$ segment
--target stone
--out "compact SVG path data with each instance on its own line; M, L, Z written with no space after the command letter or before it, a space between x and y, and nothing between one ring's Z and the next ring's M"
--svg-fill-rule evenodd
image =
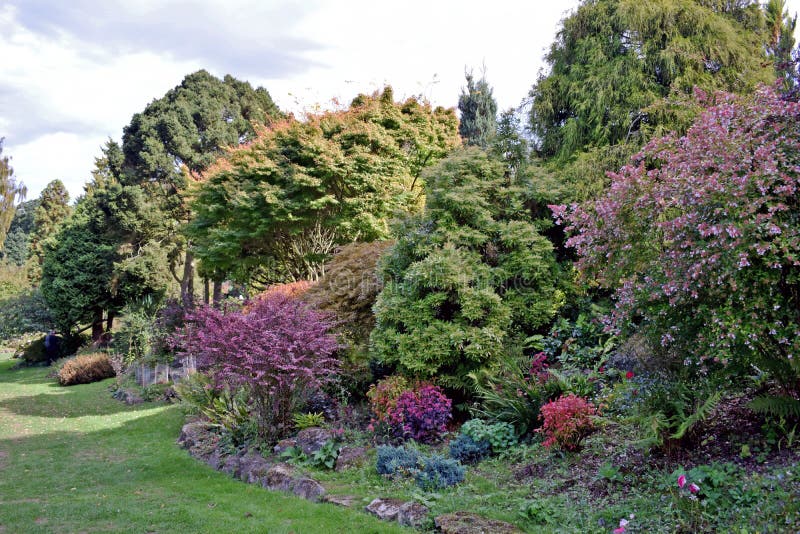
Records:
M288 449L292 448L297 446L297 443L295 439L285 439L280 441L274 446L273 451L277 455L279 455Z
M239 478L240 473L241 461L242 457L238 455L232 455L227 457L222 466L221 471L235 478Z
M202 422L190 422L183 426L177 442L181 447L188 449L192 447L208 440L212 433L208 425Z
M223 462L220 452L218 450L214 450L210 455L208 455L205 461L211 468L215 470L219 470Z
M121 400L127 405L137 405L143 403L144 399L140 396L138 392L130 389L125 389L121 395Z
M387 521L392 521L396 520L401 506L405 504L404 501L397 499L384 499L376 498L366 506L366 510L381 519Z
M339 471L363 465L366 460L367 455L367 451L366 447L348 447L346 446L341 448L335 464L335 471Z
M323 500L326 502L347 508L351 508L357 499L357 496L347 495L337 495L333 496L329 495L326 495Z
M427 519L429 511L427 507L418 502L410 501L411 502L406 502L399 507L397 518L397 522L401 525L405 526L418 527L422 525Z
M251 484L260 483L266 477L269 470L273 465L265 459L259 453L249 452L240 460L239 478L244 481Z
M262 480L262 486L271 490L275 490L290 491L293 481L294 471L292 467L284 463L280 463L273 466L267 471L265 476Z
M317 427L310 427L300 431L295 438L296 444L306 455L310 456L323 447L326 442L332 439L332 433L328 430Z
M317 481L307 477L302 477L292 482L292 492L296 495L307 500L314 501L319 501L325 493L324 487Z
M444 534L520 534L524 532L512 524L497 520L488 519L469 512L460 511L458 512L437 516L434 521L437 528Z

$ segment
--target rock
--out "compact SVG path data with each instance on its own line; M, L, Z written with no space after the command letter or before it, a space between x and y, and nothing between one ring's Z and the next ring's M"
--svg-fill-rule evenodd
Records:
M449 514L441 515L435 518L435 525L443 534L521 534L523 531L511 524L502 521L489 519L467 512L462 511Z
M318 501L325 493L325 488L318 482L308 477L304 477L294 481L292 484L292 491L294 494L307 500Z
M397 499L385 499L375 498L366 508L366 510L379 518L386 521L392 521L396 520L401 506L405 504L404 501Z
M274 446L273 451L276 455L279 455L288 449L297 446L297 443L295 439L285 439L280 441Z
M233 455L228 457L227 457L222 466L221 471L235 478L238 478L240 474L240 470L241 462L242 457L238 455Z
M202 422L190 422L183 426L177 442L181 447L188 449L202 442L207 441L212 433L208 425Z
M330 503L340 506L348 508L352 506L355 502L357 500L356 496L349 495L337 496L326 495L323 500Z
M219 470L223 462L220 452L218 450L214 450L210 455L208 455L205 461L211 468L215 470Z
M324 444L332 438L332 435L330 431L317 427L310 427L300 431L295 438L296 444L305 454L310 456L317 451L322 448Z
M239 478L248 483L261 483L266 476L272 464L265 459L258 453L250 451L240 459Z
M397 516L397 522L401 525L406 526L417 527L423 524L427 518L429 511L427 507L417 502L412 501L404 503L400 506Z
M292 486L294 471L292 467L283 463L279 463L268 469L265 476L262 480L262 486L271 490L276 490L289 491Z
M335 471L341 471L346 469L360 466L365 462L367 455L367 449L364 447L342 447L337 458L335 466Z
M128 405L135 405L143 403L144 399L140 396L138 392L132 389L123 389L119 394L119 399Z

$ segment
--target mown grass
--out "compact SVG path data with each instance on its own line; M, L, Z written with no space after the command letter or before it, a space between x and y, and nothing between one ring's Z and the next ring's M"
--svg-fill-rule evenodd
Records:
M274 533L403 532L399 527L379 521L360 511L313 503L238 482L193 459L174 444L185 416L177 406L147 404L129 407L109 397L108 382L62 388L46 376L47 368L13 370L9 353L0 354L0 532L26 532L265 532Z

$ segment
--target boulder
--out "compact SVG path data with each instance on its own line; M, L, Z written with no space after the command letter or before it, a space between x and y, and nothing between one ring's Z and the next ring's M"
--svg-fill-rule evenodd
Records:
M305 454L310 456L324 446L326 442L332 439L332 433L328 430L317 427L310 427L300 431L295 438L296 444Z
M387 521L396 521L401 506L406 502L398 499L384 499L376 498L366 506L366 510L381 519Z
M240 459L239 478L244 481L252 484L257 483L261 483L266 476L272 464L265 459L257 452L249 452Z
M292 483L292 492L296 495L307 500L315 501L319 501L325 493L325 489L319 482L307 477L303 477L296 480Z
M219 470L223 463L223 459L219 450L215 450L206 457L205 461L211 468L215 470Z
M493 520L482 517L472 513L462 511L453 513L441 515L435 518L435 525L443 534L520 534L524 532L512 524L497 520Z
M198 421L188 423L183 426L177 442L181 447L188 449L192 448L192 447L208 440L213 433L207 424L199 421Z
M221 471L235 478L239 478L240 473L241 461L242 457L239 455L232 455L226 458L221 468Z
M364 447L342 447L336 460L335 471L340 471L351 468L361 466L366 461L367 453L367 449Z
M427 519L429 511L427 507L417 502L411 501L402 504L399 508L397 516L397 522L401 525L405 526L418 527L422 525Z
M283 463L279 463L268 469L265 476L262 480L262 486L271 490L275 490L290 491L292 486L294 471L292 467Z

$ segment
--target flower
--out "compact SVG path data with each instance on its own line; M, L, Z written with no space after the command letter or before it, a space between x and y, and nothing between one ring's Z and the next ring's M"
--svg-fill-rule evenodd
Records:
M692 482L689 486L689 488L690 492L694 494L698 493L700 489L698 485L693 483Z
M631 371L627 371L625 375L625 378L629 380L633 378L634 377L634 373Z
M622 534L626 532L626 528L629 522L629 521L623 518L624 519L621 519L619 523L619 527L613 530L613 534Z
M686 476L682 474L682 475L679 476L677 481L679 488L683 488L685 486L686 482Z

